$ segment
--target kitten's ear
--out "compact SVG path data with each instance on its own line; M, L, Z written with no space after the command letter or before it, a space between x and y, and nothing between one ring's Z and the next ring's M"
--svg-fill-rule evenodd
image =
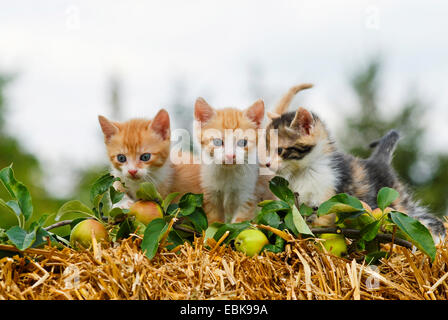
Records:
M264 101L261 99L259 99L251 106L245 111L245 115L252 121L256 123L257 126L260 126L263 120L264 116L265 107L264 106Z
M100 125L106 140L108 140L115 134L119 131L118 127L112 122L105 117L101 115L99 115L98 118Z
M200 97L196 99L195 105L194 116L197 121L204 123L208 121L212 118L215 113L212 107L201 97Z
M293 120L292 121L290 125L291 128L296 130L300 130L301 133L306 135L310 134L314 121L312 114L307 110L301 107L297 110L297 111Z
M164 139L170 138L170 120L168 112L164 109L161 109L154 118L151 122L149 128L154 131Z

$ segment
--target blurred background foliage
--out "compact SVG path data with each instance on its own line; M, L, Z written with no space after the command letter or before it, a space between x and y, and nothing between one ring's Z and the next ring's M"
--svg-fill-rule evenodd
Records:
M52 195L48 194L45 188L42 165L36 157L25 150L20 141L6 132L5 127L5 123L7 116L8 107L7 92L8 86L14 79L13 75L0 73L0 169L13 164L16 179L24 183L28 188L33 198L34 210L42 214L46 213L50 214L56 211L64 201L64 199L55 199ZM0 190L0 198L10 200L9 196L6 190L1 185Z
M393 165L401 179L406 182L414 193L416 199L420 199L422 204L427 206L437 215L441 216L447 214L448 200L447 196L448 190L448 154L426 151L424 144L427 137L424 119L432 104L420 97L416 90L409 89L406 95L406 99L399 105L389 109L388 106L379 106L381 91L381 78L382 64L380 59L376 59L353 75L350 81L351 86L356 94L357 104L349 107L356 112L346 118L344 127L339 134L340 146L350 153L364 158L369 156L371 151L368 147L369 143L381 137L391 129L396 129L400 132L401 137L394 155ZM393 113L389 110L399 110Z
M430 107L429 102L424 101L415 91L409 90L406 100L401 102L397 112L392 115L379 106L382 87L380 82L382 67L381 61L377 59L361 68L348 80L357 98L356 105L350 106L353 111L347 118L340 132L337 132L336 137L340 147L357 156L368 157L370 153L368 144L384 135L388 130L395 128L403 134L394 156L393 164L400 176L415 193L415 197L439 216L446 214L448 205L448 154L423 151L427 128L420 121ZM32 196L35 209L35 217L45 213L55 213L64 202L70 199L76 199L88 204L90 185L107 170L107 161L76 172L77 179L73 182L74 187L71 195L66 199L57 199L46 191L42 165L36 157L24 150L22 144L12 134L5 131L5 124L8 114L8 85L14 77L7 74L0 74L0 167L2 168L12 163L16 178L28 186ZM181 78L174 82L173 100L168 103L171 107L168 111L174 115L172 129L183 128L191 132L192 108L186 100L186 87ZM110 76L107 96L110 104L112 118L121 121L124 114L120 97L121 87L120 77ZM262 85L249 76L249 87L255 97L263 96ZM5 189L0 187L0 198L9 199Z

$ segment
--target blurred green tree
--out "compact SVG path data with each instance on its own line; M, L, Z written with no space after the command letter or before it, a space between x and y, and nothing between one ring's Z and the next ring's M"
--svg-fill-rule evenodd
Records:
M11 136L6 130L5 125L7 110L7 97L5 92L7 87L14 78L12 75L0 73L0 169L12 164L16 178L27 186L32 196L34 209L33 220L45 213L54 213L64 201L62 200L53 198L48 194L43 186L43 175L40 163L37 158L26 151L17 139ZM0 198L10 200L9 196L6 190L1 185L0 190Z
M406 99L394 114L390 112L384 112L384 108L379 108L380 82L382 64L380 59L375 59L364 68L355 74L351 80L351 85L357 97L357 102L352 109L356 111L346 119L345 125L340 134L345 150L359 157L368 157L371 151L368 147L369 143L381 137L391 129L396 129L400 131L402 137L396 149L393 161L393 165L399 175L411 188L415 194L415 198L419 199L437 215L446 215L448 206L448 153L425 153L423 147L426 127L421 121L431 106L417 95L416 91L410 91Z

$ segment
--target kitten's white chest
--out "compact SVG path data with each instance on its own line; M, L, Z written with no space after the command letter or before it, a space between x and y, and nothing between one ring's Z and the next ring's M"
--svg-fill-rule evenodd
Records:
M226 220L231 220L233 216L238 210L242 206L248 201L253 199L255 194L255 189L258 177L258 166L246 164L244 165L237 165L230 168L225 168L221 165L206 165L201 168L201 180L203 188L208 191L211 200L224 216Z
M299 200L309 206L314 207L318 206L323 202L329 199L334 194L337 178L334 170L332 170L329 159L322 159L312 164L311 166L303 170L298 169L292 172L291 175L285 177L290 183L290 188L295 192L299 192Z

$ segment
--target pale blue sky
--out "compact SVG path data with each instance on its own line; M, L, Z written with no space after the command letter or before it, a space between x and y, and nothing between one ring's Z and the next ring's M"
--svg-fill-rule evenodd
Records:
M378 52L384 57L383 89L381 99L386 113L402 100L411 85L418 90L419 94L434 104L425 120L430 128L428 148L448 151L448 92L445 78L448 73L448 3L441 1L376 1L372 0L320 1L279 0L273 1L209 1L168 0L164 1L42 1L0 1L0 70L19 73L18 79L10 86L8 128L16 135L54 171L48 171L52 176L51 190L55 191L70 183L72 168L106 160L97 119L98 114L108 115L107 76L117 73L123 78L123 102L126 109L125 118L140 116L153 117L160 107L170 108L175 81L182 78L186 83L186 102L192 106L196 97L203 96L215 107L227 106L246 107L255 100L248 87L248 71L251 65L262 66L263 97L268 109L292 85L302 82L313 82L317 87L302 94L294 101L319 113L332 130L337 130L339 121L349 114L354 97L348 85L349 76Z

